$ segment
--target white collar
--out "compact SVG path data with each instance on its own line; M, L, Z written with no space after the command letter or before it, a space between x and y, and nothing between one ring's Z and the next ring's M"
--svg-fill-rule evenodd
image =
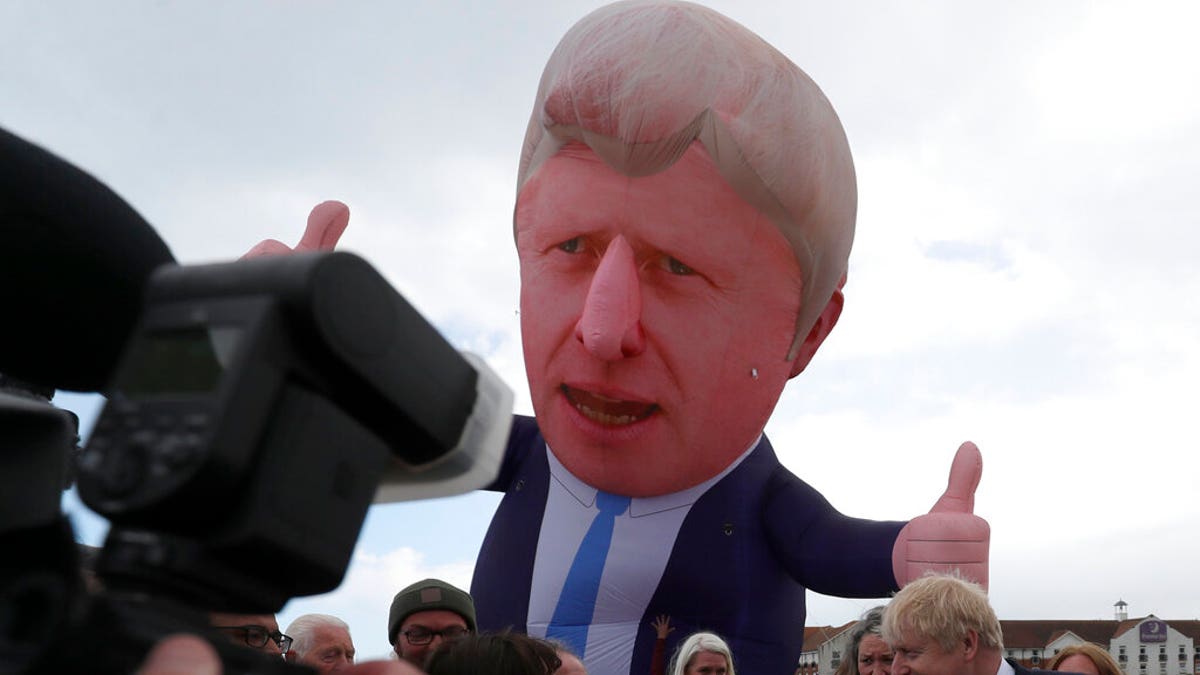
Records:
M629 511L631 517L640 517L692 505L711 487L739 465L762 442L761 432L751 445L722 471L715 476L699 484L681 491L664 495L636 498L632 499ZM582 481L569 472L559 461L547 443L546 447L551 476L584 507L589 508L593 507L598 490Z
M1015 670L1006 658L1001 657L999 666L997 671L997 675L1015 675Z

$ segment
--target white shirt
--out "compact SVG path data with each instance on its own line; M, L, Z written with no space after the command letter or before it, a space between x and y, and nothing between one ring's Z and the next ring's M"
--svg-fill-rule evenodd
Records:
M630 669L635 641L640 629L651 630L639 624L658 585L683 522L693 504L710 488L741 463L760 442L761 436L718 476L686 490L666 495L632 499L626 512L615 518L613 533L602 576L585 652L585 661L591 675L628 674ZM551 478L534 564L528 616L528 634L537 637L544 637L576 552L598 511L595 505L597 489L584 483L567 471L547 446Z
M1007 660L1002 657L1000 660L1000 664L996 675L1015 675L1015 670L1011 664Z

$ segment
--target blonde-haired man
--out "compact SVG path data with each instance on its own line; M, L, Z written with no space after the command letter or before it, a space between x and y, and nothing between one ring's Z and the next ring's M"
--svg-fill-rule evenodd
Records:
M891 675L1014 675L1049 672L1028 669L1013 661L1002 658L1003 638L999 622L982 587L955 574L931 574L911 582L898 592L885 610L882 626L882 636L895 652Z

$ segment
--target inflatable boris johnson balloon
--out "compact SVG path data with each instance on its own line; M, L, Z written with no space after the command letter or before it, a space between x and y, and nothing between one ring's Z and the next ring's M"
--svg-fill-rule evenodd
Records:
M930 512L905 523L847 518L780 464L762 431L787 381L802 372L839 319L856 214L856 174L839 117L818 87L787 58L739 24L707 8L684 2L634 0L602 7L569 29L549 59L539 86L519 165L514 232L520 263L522 341L535 418L516 418L500 476L491 488L505 493L481 549L472 586L480 629L512 629L560 639L575 649L593 675L648 674L655 636L647 624L657 614L670 614L678 640L697 630L712 630L728 638L739 669L750 673L792 672L802 645L806 589L841 597L883 597L928 569L956 568L986 584L989 526L971 510L982 465L976 446L965 442L954 459L948 489ZM327 203L304 240L330 246L346 223Z

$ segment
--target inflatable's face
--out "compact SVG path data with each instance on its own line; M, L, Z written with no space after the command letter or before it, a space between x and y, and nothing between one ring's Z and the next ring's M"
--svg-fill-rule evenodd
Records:
M791 372L786 358L799 308L801 272L787 241L774 225L735 194L719 175L701 146L694 145L668 171L635 179L616 173L582 145L568 145L542 166L519 194L516 213L517 244L521 268L521 320L526 368L538 423L557 458L577 477L600 490L631 496L653 496L685 489L717 475L753 443L764 426Z

